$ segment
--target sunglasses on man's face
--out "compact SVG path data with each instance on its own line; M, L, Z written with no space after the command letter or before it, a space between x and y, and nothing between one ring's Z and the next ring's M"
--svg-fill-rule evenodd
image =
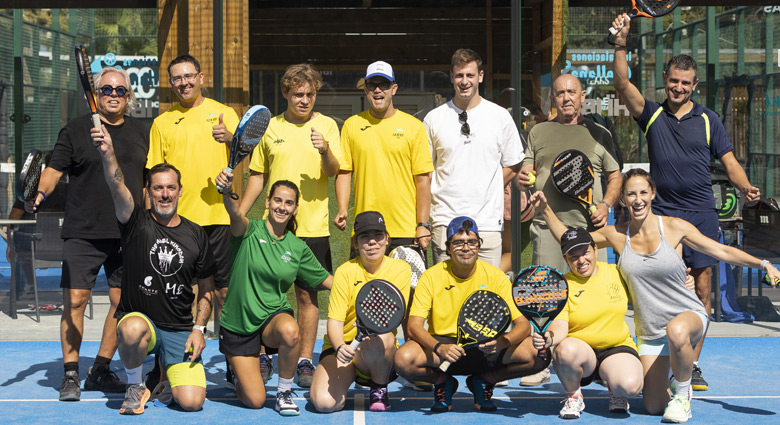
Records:
M105 96L109 96L115 91L117 95L117 96L122 97L129 91L126 87L122 86L113 87L109 85L105 85L100 88L100 92Z
M392 86L393 84L389 81L383 81L377 82L367 81L365 84L366 89L369 91L373 91L378 87L383 91L389 90Z

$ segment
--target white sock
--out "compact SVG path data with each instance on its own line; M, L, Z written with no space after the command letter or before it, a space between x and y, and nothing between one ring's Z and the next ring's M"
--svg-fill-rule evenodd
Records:
M672 378L672 382L676 391L673 396L677 394L682 394L689 398L690 398L690 393L691 381L690 377L687 381L681 382L676 379L677 378Z
M310 358L303 357L299 357L298 361L298 365L301 361L306 360L313 364L312 359Z
M694 367L698 367L698 361L694 361L693 364Z
M126 368L125 369L127 377L127 381L128 385L142 384L142 375L143 365L139 366L140 367L130 369Z
M574 392L570 393L566 393L568 394L566 395L571 394L572 397L581 397L582 395L581 391L581 387L577 387L579 388Z
M292 386L293 380L294 379L286 379L279 377L277 386L278 392L281 392L290 391Z

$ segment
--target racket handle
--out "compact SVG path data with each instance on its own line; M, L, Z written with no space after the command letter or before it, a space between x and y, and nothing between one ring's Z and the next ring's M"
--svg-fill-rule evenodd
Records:
M217 184L217 189L220 194L224 193L225 187L218 185ZM232 199L236 200L238 199L238 195L234 193L231 193L230 195ZM227 167L226 170L227 173L231 173L235 170L231 167Z
M593 204L589 206L589 209L588 209L591 215L595 213L597 208L597 205Z
M93 113L92 115L93 127L101 131L102 134L101 126L101 122L100 117L98 113Z
M539 358L545 361L546 361L547 357L547 349L545 348L543 349L538 351L537 356Z
M442 372L446 372L451 364L451 362L444 360L439 366L439 370Z
M611 45L615 45L616 36L619 32L624 26L624 24L623 24L618 27L619 28L611 27L609 29L609 33L610 33L607 37L607 42ZM628 21L630 21L630 16L626 15L624 19L624 23Z
M350 344L350 347L354 350L352 351L356 350L360 343L361 342L357 336L356 337Z

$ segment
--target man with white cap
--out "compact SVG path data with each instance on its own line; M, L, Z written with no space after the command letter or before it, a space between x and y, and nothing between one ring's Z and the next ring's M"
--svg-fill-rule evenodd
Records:
M354 200L354 215L367 211L380 211L385 218L387 230L391 238L387 252L398 246L413 244L416 240L425 249L429 243L430 229L429 220L431 175L433 167L424 125L416 118L395 108L393 104L393 97L398 89L392 67L387 62L377 61L367 67L364 89L370 109L351 117L344 123L341 135L343 158L336 181L336 194L338 205L338 213L334 221L341 231L346 228L348 206L353 175L355 183Z

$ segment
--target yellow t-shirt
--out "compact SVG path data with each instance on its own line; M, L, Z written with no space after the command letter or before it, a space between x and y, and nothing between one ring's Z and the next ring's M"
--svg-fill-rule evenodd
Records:
M512 321L521 316L512 299L512 288L511 283L505 274L498 268L481 260L477 260L475 273L467 279L459 279L452 273L450 268L452 260L447 260L436 265L425 271L421 277L415 290L410 315L428 319L428 330L430 334L457 338L457 320L460 309L466 299L475 291L483 289L497 293L506 302L512 313Z
M629 328L624 319L627 311L628 293L616 265L598 261L598 273L590 278L582 279L574 275L571 271L565 274L568 283L569 297L565 306L555 320L568 321L569 325L568 336L580 339L595 349L604 349L619 346L627 346L636 349L635 344L629 333Z
M262 140L255 148L250 165L252 171L269 174L265 186L269 187L279 180L290 180L298 186L301 194L296 218L298 225L296 235L300 237L329 237L328 177L322 170L321 154L312 146L311 133L312 127L322 134L334 155L340 161L341 151L338 126L332 118L319 114L307 123L296 125L285 120L283 113L272 119ZM266 210L264 218L268 216Z
M403 296L405 301L408 302L410 293L410 285L411 269L408 263L401 260L385 257L383 262L376 274L370 274L363 267L358 257L341 265L335 272L328 307L328 318L344 322L343 332L344 340L347 344L354 339L357 333L357 329L354 325L356 320L355 301L358 293L365 283L374 279L384 279L397 287ZM329 337L324 335L323 350L332 347Z
M146 168L150 169L158 163L167 163L173 165L181 172L183 190L178 207L178 213L202 226L229 224L229 218L224 206L222 196L217 190L214 179L228 165L229 146L215 141L212 136L212 127L218 124L220 114L224 114L223 121L230 132L234 132L239 122L238 116L232 108L205 97L203 104L193 108L184 108L178 103L155 119L150 132L150 145L147 160Z
M425 174L434 171L425 128L419 120L398 109L392 117L380 120L372 117L367 110L349 118L343 125L341 137L341 145L343 152L343 160L340 164L340 170L353 171L354 193L354 215L366 211L379 211L386 221L387 230L391 237L400 238L410 238L415 236L417 219L415 175Z

